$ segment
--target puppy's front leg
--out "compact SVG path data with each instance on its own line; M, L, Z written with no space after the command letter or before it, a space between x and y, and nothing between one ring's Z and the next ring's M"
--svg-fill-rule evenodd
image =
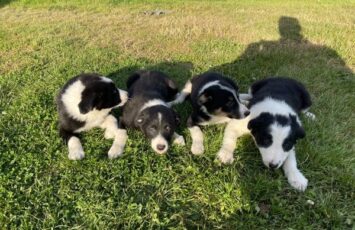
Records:
M104 129L105 129L105 138L114 138L113 144L108 152L108 157L111 159L117 158L118 156L122 155L128 136L127 135L127 130L118 128L118 126L116 118L112 115L108 115L105 120L100 127Z
M173 144L182 145L180 146L185 146L185 141L182 135L180 135L175 132L173 135Z
M66 130L61 127L60 126L59 133L59 134L67 144L68 146L68 152L69 150L68 158L71 160L79 160L83 159L85 155L82 145L78 136L72 132Z
M72 136L68 141L68 147L69 151L68 158L71 160L80 160L84 158L85 154L79 138L75 136Z
M296 157L295 156L295 152L293 148L291 151L291 152L288 157L285 161L283 165L283 169L286 176L290 185L296 189L300 191L305 191L306 187L307 189L308 181L304 176L299 170L297 167Z
M187 122L187 126L190 132L192 140L191 152L195 155L199 155L203 154L204 150L203 139L203 134L200 128L197 124L199 119L197 114L194 113L190 115Z
M234 160L233 153L236 147L236 142L238 138L244 134L249 132L247 128L248 118L241 120L232 119L227 125L225 129L222 146L219 151L218 150L217 156L220 161L225 164L231 164Z
M193 126L188 128L190 132L192 140L191 152L195 155L199 155L203 154L204 150L203 139L203 134L199 126Z

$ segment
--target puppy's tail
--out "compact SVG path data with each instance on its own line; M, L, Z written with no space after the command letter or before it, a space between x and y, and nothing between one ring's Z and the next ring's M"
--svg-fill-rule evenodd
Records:
M185 84L185 85L182 91L178 94L177 95L174 101L170 102L169 103L170 106L174 105L179 104L185 101L187 97L191 94L192 88L192 84L190 80Z

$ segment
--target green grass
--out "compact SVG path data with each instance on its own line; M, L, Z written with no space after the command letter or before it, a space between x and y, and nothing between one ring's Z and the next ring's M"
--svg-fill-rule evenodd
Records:
M152 1L70 1L0 1L0 228L26 229L71 228L80 229L145 228L302 229L354 229L355 207L354 203L355 179L354 113L355 27L355 1L188 1ZM318 116L315 123L302 118L308 136L297 145L298 161L300 168L309 180L309 186L305 193L299 193L290 187L281 171L272 172L264 167L259 154L250 137L243 137L238 144L234 163L229 166L221 166L214 158L223 138L223 126L204 127L206 153L200 157L192 156L189 150L191 139L184 123L179 131L187 138L187 148L173 147L167 156L156 156L140 133L131 130L123 158L110 161L106 155L112 141L104 140L102 130L92 130L82 136L86 156L84 160L75 162L67 160L67 148L57 136L57 117L54 98L61 86L71 77L82 72L97 72L110 76L122 89L129 74L140 68L162 70L182 86L187 79L203 71L214 70L233 77L243 92L255 80L274 75L290 76L303 81L311 93L314 104L311 110ZM296 40L286 28L289 39L280 40L278 21L283 16L296 17L302 29L303 41ZM142 11L155 9L171 10L170 14L155 16L144 15ZM177 107L184 121L192 109L186 104ZM306 200L312 200L315 205L309 205Z

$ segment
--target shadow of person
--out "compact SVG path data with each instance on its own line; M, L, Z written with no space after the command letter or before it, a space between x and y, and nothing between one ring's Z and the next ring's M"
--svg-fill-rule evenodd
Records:
M353 74L351 70L337 53L336 51L325 46L313 44L304 37L301 32L302 28L297 18L285 16L281 16L278 23L279 27L280 39L273 41L266 41L262 40L258 42L250 44L243 53L237 59L232 62L211 68L210 70L222 73L232 77L245 89L254 81L269 76L288 76L297 78L305 83L315 93L330 89L335 84L339 86L343 84L347 81L352 81ZM323 83L324 87L318 85Z
M307 158L300 167L310 179L310 184L314 183L312 176L314 172L319 171L323 164L338 167L346 162L340 163L338 159L347 156L351 156L352 136L349 125L353 123L352 119L355 81L354 74L335 50L323 45L314 44L302 35L302 28L297 18L282 16L278 22L280 36L278 40L267 41L263 40L249 44L243 53L232 62L213 67L209 70L224 74L233 78L241 88L241 92L245 92L254 81L271 76L286 76L294 78L304 83L310 92L313 102L311 110L318 117L314 123L303 118L307 132L307 138L298 144L300 160ZM234 154L247 166L244 176L255 183L255 179L249 175L260 176L249 169L258 168L259 174L263 170L260 157L250 137L242 138L240 143L247 144ZM345 178L352 174L345 166L341 173L333 171L332 175ZM248 187L244 189L251 191L254 198L263 192ZM323 171L324 179L329 172ZM339 148L345 150L339 152Z

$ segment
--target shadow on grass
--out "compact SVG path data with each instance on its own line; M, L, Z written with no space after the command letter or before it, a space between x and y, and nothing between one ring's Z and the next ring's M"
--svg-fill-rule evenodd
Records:
M266 41L262 40L258 42L250 44L243 53L242 55L232 62L211 68L210 70L219 72L231 76L235 76L236 80L244 86L249 86L253 81L270 76L284 75L297 78L311 85L311 88L321 88L315 86L321 82L328 81L343 84L351 81L354 75L336 51L325 46L314 44L305 38L301 33L302 29L298 20L292 17L283 16L279 18L279 25L280 39L273 41ZM334 88L331 83L324 85L326 89Z
M0 8L1 8L5 6L11 2L13 0L0 0Z
M258 42L249 44L243 53L232 62L213 67L209 70L221 73L234 78L244 92L254 81L271 76L287 76L298 79L306 85L312 96L313 102L311 110L316 113L317 121L313 123L305 122L308 137L298 145L298 163L302 162L307 157L307 161L300 164L300 168L309 180L309 189L322 190L323 186L317 187L317 183L322 183L331 186L329 175L337 179L338 188L344 195L341 199L345 198L351 194L344 191L353 190L351 169L344 166L348 163L343 159L344 155L351 158L351 135L347 124L352 122L348 115L353 113L354 107L351 102L354 86L354 74L335 50L326 46L314 44L301 34L302 28L297 18L282 16L278 21L280 40L268 41L262 40ZM260 186L263 182L257 174L269 174L270 180L277 175L269 171L256 161L261 163L260 154L248 154L258 151L252 145L252 138L244 138L241 148L235 152L235 156L239 156L239 161L248 166L240 173L245 175L242 191L249 193L252 202L257 202L260 208L273 206L274 210L284 207L271 201L272 197L264 196L270 193L270 185ZM286 178L282 177L283 181L281 190L275 185L277 199L283 199L281 196L290 197L286 191L289 186ZM246 216L242 217L237 214L225 221L226 226L240 225L238 221L247 220ZM335 170L327 171L329 167L335 168L342 167L340 171ZM334 219L338 214L334 211L331 215ZM322 138L329 135L338 138ZM340 120L345 122L342 124L335 122ZM338 152L339 147L344 152ZM273 212L276 216L281 213ZM281 178L280 171L277 177ZM333 130L331 135L328 131ZM322 176L318 174L321 170ZM316 199L315 195L310 197Z

